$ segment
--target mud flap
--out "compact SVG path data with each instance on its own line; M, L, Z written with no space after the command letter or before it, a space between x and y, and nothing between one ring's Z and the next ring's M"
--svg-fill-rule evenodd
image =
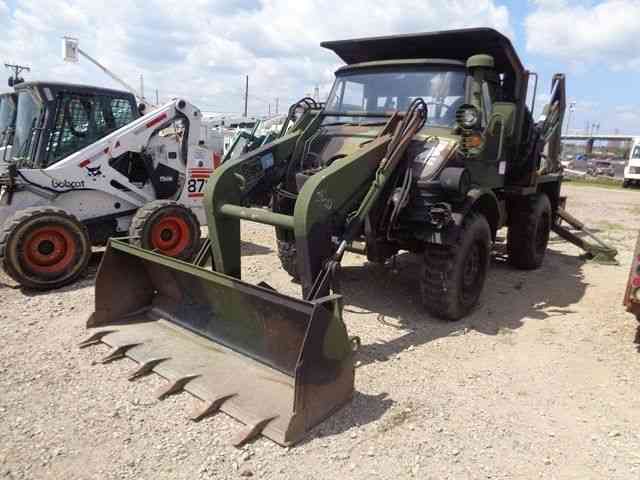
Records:
M170 382L158 396L163 397L184 390L204 401L203 409L192 416L196 420L220 410L246 424L247 428L233 443L239 445L261 433L281 445L289 445L300 441L307 432L350 399L354 389L354 372L352 346L341 318L342 298L336 295L310 301L292 298L265 287L252 285L234 278L132 246L123 241L111 240L100 266L96 281L95 310L86 323L92 335L81 345L85 346L102 342L112 347L111 356L126 356L142 364L131 375L132 380L153 371Z

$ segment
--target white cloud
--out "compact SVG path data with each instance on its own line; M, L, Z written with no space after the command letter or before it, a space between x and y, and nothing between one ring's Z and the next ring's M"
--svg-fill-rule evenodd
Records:
M205 110L241 111L243 75L250 76L250 110L258 113L266 111L268 102L279 96L282 111L285 105L309 92L318 84L326 93L332 81L333 72L340 62L333 54L320 48L320 41L353 37L435 30L473 26L492 26L512 36L508 8L497 5L495 0L404 0L393 2L378 0L212 0L192 0L187 4L177 0L114 3L106 0L21 0L12 15L1 15L5 20L3 40L0 44L0 60L24 63L32 66L31 79L60 80L111 86L116 85L88 62L82 60L76 65L63 63L60 57L60 37L66 34L78 37L82 48L136 86L139 75L143 74L147 88L158 88L162 98L185 96ZM7 6L0 0L0 15Z
M541 54L568 62L575 68L581 69L588 65L597 64L605 65L614 70L619 70L631 68L640 69L640 24L637 20L640 16L640 0L605 0L592 5L586 5L573 1L535 0L536 9L525 20L527 39L527 50L533 53Z

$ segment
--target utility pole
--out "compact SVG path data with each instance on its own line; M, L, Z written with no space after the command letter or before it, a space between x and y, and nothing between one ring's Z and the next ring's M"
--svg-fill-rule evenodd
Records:
M320 100L319 87L317 84L314 89L314 101L315 99L318 103Z
M576 103L575 101L569 103L569 113L567 121L565 134L570 134L570 125L572 117L572 115L575 109Z
M268 115L270 118L271 114L271 103L268 103Z
M249 78L246 74L245 81L244 104L244 117L246 118L248 115L248 98Z
M156 105L159 105L159 90L157 89L155 89L155 93Z
M279 111L279 99L280 98L276 97L275 102L275 114L278 115Z
M143 74L140 74L140 90L141 96L143 100L145 99L144 88L144 79Z
M12 87L19 84L24 82L24 79L19 76L21 72L25 71L29 72L31 67L15 64L10 64L4 63L5 67L13 71L13 75L9 77L8 84L11 88Z

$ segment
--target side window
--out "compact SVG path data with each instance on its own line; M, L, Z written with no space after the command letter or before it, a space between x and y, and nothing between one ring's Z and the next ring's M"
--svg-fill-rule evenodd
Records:
M130 101L126 99L116 98L112 98L110 101L110 109L114 122L114 126L116 130L124 126L134 120L134 113Z
M55 163L95 142L130 122L134 119L132 106L128 100L98 95L94 96L88 95L60 94L58 101L55 124L49 139L47 165Z
M91 143L90 122L94 114L94 106L89 99L78 96L64 94L59 97L58 101L55 124L50 136L48 146L47 165L51 165Z

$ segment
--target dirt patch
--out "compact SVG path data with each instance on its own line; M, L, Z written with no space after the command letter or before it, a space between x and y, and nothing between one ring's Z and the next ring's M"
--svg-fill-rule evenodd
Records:
M211 478L309 479L468 478L580 478L627 479L640 478L640 364L637 321L624 312L620 302L639 225L638 192L567 186L568 210L615 243L622 266L616 267L593 264L581 259L579 250L553 237L543 268L530 273L510 268L497 250L481 304L466 320L448 324L429 317L420 305L417 282L420 260L410 255L399 255L395 268L368 264L355 254L346 256L344 268L345 321L351 335L360 335L363 344L357 356L356 393L352 402L314 430L300 446L286 450L262 438L238 451L228 444L242 426L223 413L195 424L186 419L199 402L185 393L160 402L153 395L165 381L153 374L136 382L125 381L134 364L127 359L107 365L91 365L108 350L103 346L79 350L76 345L85 335L84 322L93 297L96 257L89 278L55 293L33 294L0 285L0 338L0 474L6 478L34 479ZM272 229L247 225L243 231L243 276L251 282L265 281L285 294L300 295L299 288L279 267Z

